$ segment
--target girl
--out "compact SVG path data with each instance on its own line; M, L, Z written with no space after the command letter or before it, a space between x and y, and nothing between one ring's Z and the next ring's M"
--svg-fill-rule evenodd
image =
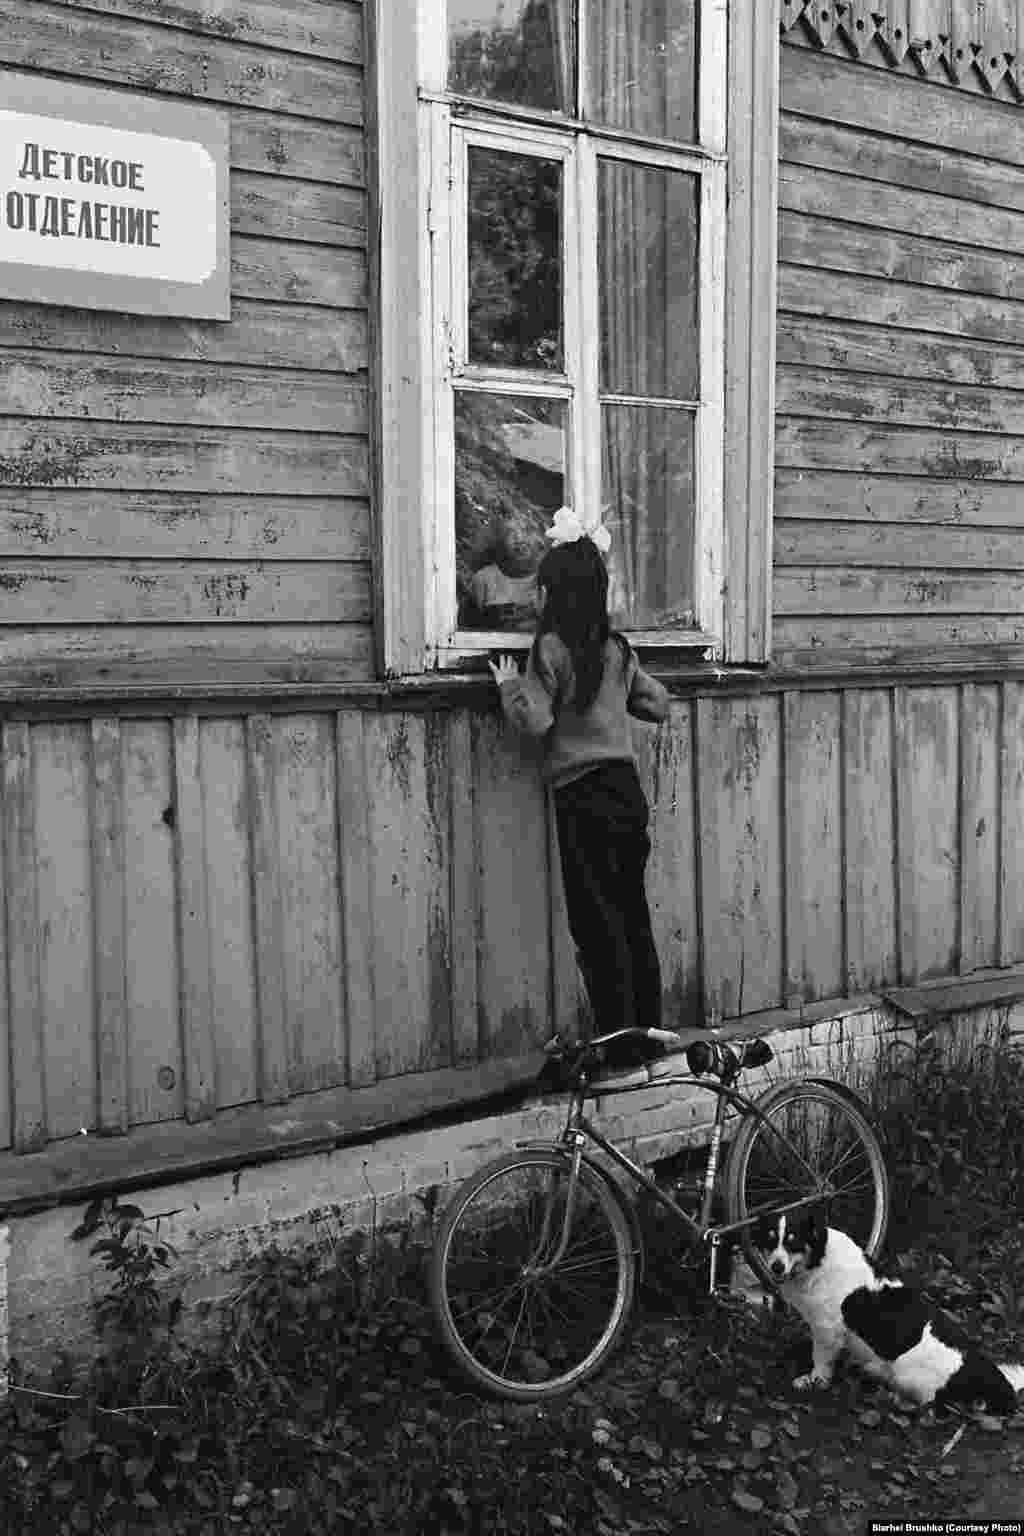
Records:
M510 655L490 663L506 718L524 734L545 738L544 778L553 791L561 865L570 928L600 1034L630 1026L660 1027L661 979L644 884L650 842L647 831L649 813L633 755L627 715L655 723L667 716L668 691L642 670L628 641L610 628L607 610L608 574L600 552L611 542L607 530L599 526L587 534L578 516L562 508L548 534L554 545L543 557L537 573L539 620L524 677Z

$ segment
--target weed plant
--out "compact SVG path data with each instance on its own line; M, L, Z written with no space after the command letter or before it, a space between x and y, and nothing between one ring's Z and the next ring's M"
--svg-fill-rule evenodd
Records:
M336 1209L317 1213L314 1241L299 1251L268 1250L250 1266L218 1329L200 1344L183 1339L172 1246L160 1234L164 1219L115 1198L90 1204L74 1240L87 1243L109 1282L96 1304L97 1355L85 1366L59 1356L47 1378L38 1381L12 1364L10 1397L0 1408L0 1531L13 1536L219 1536L234 1530L289 1536L385 1531L391 1536L447 1531L568 1531L571 1505L590 1531L641 1529L622 1512L603 1523L598 1514L621 1487L604 1496L595 1480L590 1430L553 1443L550 1422L528 1415L517 1430L441 1381L425 1324L421 1253L411 1223L393 1241L345 1231ZM931 1230L952 1253L943 1300L957 1302L956 1269L973 1244L973 1256L1017 1236L1024 1186L1024 1057L998 1028L978 1041L931 1029L907 1035L884 1056L868 1093L886 1145L895 1204L891 1249L913 1246L907 1237ZM730 1312L706 1338L694 1317L692 1347L700 1356L676 1391L662 1357L642 1365L645 1387L658 1396L654 1425L677 1421L691 1390L708 1395L707 1373L740 1349L741 1323ZM1018 1242L988 1266L992 1282L960 1285L965 1302L1013 1345L1024 1326L1024 1253ZM679 1270L653 1245L649 1267L678 1305ZM717 1423L694 1398L702 1429L686 1423L690 1437L718 1434ZM735 1505L734 1446L717 1463ZM583 1394L565 1410L570 1427L587 1411ZM706 1476L691 1446L686 1476ZM504 1460L514 1432L522 1462ZM487 1527L474 1525L472 1511L487 1505ZM751 1375L723 1369L723 1383Z
M894 1232L936 1222L944 1209L961 1212L961 1232L973 1235L1001 1224L1024 1207L1024 1050L1010 1038L1005 1021L997 1015L986 1030L973 1034L939 1022L893 1039L882 1052L867 1091L884 1141L892 1191Z

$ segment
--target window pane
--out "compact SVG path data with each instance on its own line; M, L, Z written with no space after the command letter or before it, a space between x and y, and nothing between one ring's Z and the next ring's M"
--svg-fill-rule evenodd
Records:
M698 300L698 180L694 175L611 160L599 161L600 383L606 392L695 400L699 395Z
M573 23L574 0L448 0L449 54L449 89L464 94L567 113L573 109L575 72Z
M562 330L561 232L562 167L558 161L475 146L469 149L468 176L469 362L561 370L563 363Z
M697 0L590 0L587 45L588 116L595 121L649 135L694 142L697 138Z
M646 406L605 405L602 409L602 499L605 524L611 532L609 605L614 623L623 628L646 629L694 622L694 520L695 516L694 419L690 411Z
M534 574L548 545L544 534L556 509L568 499L566 402L459 390L455 398L455 505L456 567L459 628L522 631L534 627Z

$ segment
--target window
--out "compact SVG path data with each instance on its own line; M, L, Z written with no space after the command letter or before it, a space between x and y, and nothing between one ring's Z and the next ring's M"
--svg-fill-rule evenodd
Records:
M730 12L717 0L379 0L375 33L381 316L381 544L385 661L390 670L415 671L455 664L475 651L526 643L532 630L534 577L552 515L562 503L600 512L613 537L609 561L612 619L641 645L694 646L726 654L727 477L726 472L727 98ZM731 7L752 16L752 0Z

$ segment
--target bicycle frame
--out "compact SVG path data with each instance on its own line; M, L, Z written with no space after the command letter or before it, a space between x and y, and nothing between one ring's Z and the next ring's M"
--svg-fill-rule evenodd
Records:
M588 1141L598 1147L607 1157L678 1220L688 1230L694 1241L709 1244L709 1291L715 1292L718 1250L723 1239L757 1223L764 1213L783 1214L815 1203L832 1192L829 1187L793 1201L766 1206L736 1223L711 1224L711 1215L727 1110L730 1106L741 1115L754 1115L813 1178L814 1174L798 1151L752 1100L728 1083L683 1075L657 1079L658 1086L693 1085L716 1095L717 1103L704 1175L700 1212L696 1220L670 1196L649 1175L591 1124L582 1111L587 1095L586 1088L573 1089L565 1127L556 1143L535 1141L516 1143L521 1147L540 1146L570 1151L570 1178L560 1238L553 1253L544 1264L534 1266L538 1274L554 1268L562 1259L568 1242L579 1173ZM602 1090L609 1095L632 1092L650 1084L634 1084ZM547 1216L538 1251L547 1245Z

